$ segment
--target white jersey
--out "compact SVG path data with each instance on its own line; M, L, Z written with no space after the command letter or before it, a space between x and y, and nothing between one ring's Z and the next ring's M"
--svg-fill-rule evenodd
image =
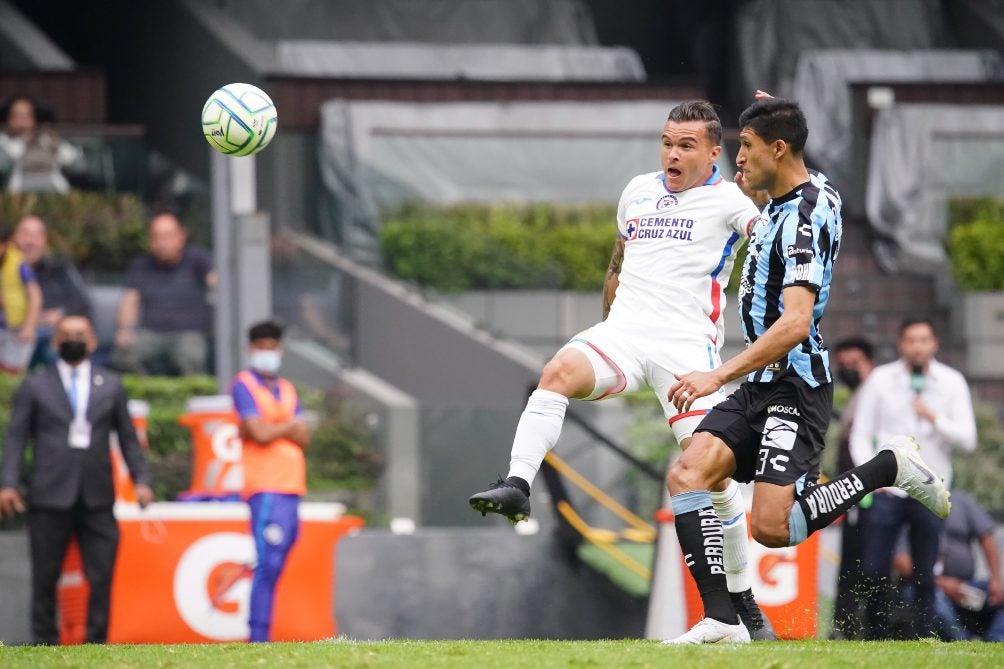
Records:
M637 176L628 183L621 196L617 213L619 233L625 242L624 259L614 300L607 320L613 325L661 339L710 341L721 348L723 329L724 289L730 276L735 254L760 214L753 202L733 183L724 179L715 165L712 175L703 185L675 193L667 190L662 171Z

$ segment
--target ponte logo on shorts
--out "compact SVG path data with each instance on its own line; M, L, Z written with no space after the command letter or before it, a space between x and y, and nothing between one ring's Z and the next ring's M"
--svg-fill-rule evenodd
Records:
M657 203L657 209L660 210L667 209L678 204L678 199L675 195L667 194L659 199Z

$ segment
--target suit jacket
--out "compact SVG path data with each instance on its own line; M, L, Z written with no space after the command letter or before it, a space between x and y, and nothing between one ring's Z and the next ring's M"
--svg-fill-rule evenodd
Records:
M15 393L3 445L3 453L0 462L0 487L15 487L19 484L25 451L29 442L33 443L34 455L29 477L27 502L34 507L60 510L72 508L79 500L88 508L111 506L115 498L109 437L113 430L117 432L122 453L134 483L149 485L150 479L147 464L127 408L128 398L118 375L92 365L89 398L86 416L92 427L90 447L86 449L71 448L68 443L69 427L73 417L71 406L56 366L52 365L25 379Z

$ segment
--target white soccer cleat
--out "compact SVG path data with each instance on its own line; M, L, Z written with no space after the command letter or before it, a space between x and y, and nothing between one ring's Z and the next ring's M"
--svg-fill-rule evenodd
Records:
M951 509L950 494L940 477L923 461L919 453L919 445L912 436L896 436L882 446L882 450L889 450L895 455L897 462L897 471L895 485L925 506L941 519L947 518Z
M711 618L704 618L686 633L676 638L662 641L662 645L691 644L695 645L702 644L731 643L750 643L751 639L747 628L741 623L734 625L730 625Z

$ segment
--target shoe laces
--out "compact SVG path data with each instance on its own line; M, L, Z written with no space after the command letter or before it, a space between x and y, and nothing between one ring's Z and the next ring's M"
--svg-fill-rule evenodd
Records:
M497 481L489 486L491 490L503 488L511 488L521 490L518 486L508 482L500 476L499 476Z
M742 608L746 614L752 626L756 629L758 629L764 626L763 613L750 594L742 593L737 593L734 599L734 605L738 608Z

